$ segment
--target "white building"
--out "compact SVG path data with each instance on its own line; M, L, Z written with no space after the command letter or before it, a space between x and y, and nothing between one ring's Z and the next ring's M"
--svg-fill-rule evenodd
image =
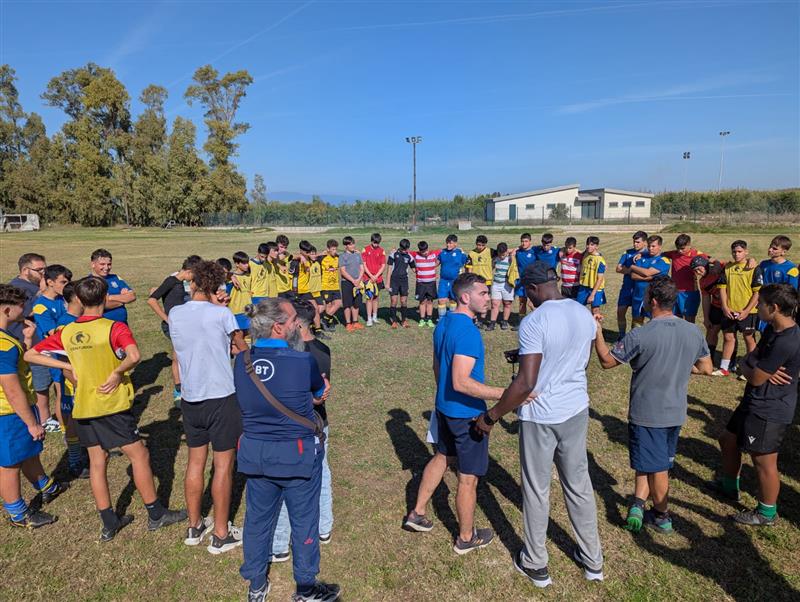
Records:
M569 219L631 219L650 218L652 195L647 193L605 188L581 190L578 183L568 185L503 196L487 200L486 205L486 220L492 222L551 219L554 211L561 206L563 215Z

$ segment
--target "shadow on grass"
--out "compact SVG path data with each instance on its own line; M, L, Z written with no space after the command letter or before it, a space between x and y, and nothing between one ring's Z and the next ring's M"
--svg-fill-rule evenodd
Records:
M665 537L645 531L635 535L629 534L637 545L651 554L704 577L714 579L725 592L735 600L797 600L800 593L781 575L775 572L753 544L753 531L734 522L727 516L722 516L694 503L673 499L669 499L673 510L677 507L716 523L723 529L723 535L710 537L682 511L674 519L677 533L689 542L690 549L667 546ZM622 525L623 520L618 508L627 504L627 500L613 489L617 481L596 462L590 453L590 472L595 489L604 501L606 517L610 523ZM712 467L718 465L719 451L716 447L698 439L689 437L680 439L678 452L701 464ZM611 440L627 446L627 423L614 416L600 414L591 408L591 417L600 422ZM708 483L676 462L671 476L703 491ZM692 403L703 403L693 398Z

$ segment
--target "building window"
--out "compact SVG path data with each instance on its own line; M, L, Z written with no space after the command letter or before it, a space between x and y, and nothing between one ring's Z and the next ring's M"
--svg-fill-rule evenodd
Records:
M617 202L610 202L609 205L610 208L617 208L619 205L619 203Z
M551 203L552 204L547 204L546 208L549 210L555 209L556 205Z
M525 206L526 210L535 210L535 204L526 204Z
M636 203L636 207L645 207L645 201L637 201Z
M631 207L631 202L623 202L622 206L624 207L622 208L627 208Z

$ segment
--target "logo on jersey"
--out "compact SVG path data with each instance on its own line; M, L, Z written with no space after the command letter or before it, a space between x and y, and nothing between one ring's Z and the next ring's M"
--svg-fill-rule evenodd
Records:
M267 382L274 376L275 370L273 363L271 361L264 359L259 359L253 362L253 366L255 373L262 382Z
M77 346L82 345L86 345L91 341L91 337L88 333L81 331L77 331L70 339L70 343Z
M113 281L110 283L110 287L115 288L119 288L119 284L115 281Z

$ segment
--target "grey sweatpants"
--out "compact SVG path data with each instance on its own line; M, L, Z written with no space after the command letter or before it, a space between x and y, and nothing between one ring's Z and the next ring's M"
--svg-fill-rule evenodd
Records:
M521 475L523 498L523 514L525 547L522 554L522 563L525 568L539 569L547 566L546 534L549 520L549 496L553 462L555 461L569 517L579 548L581 561L591 570L600 570L603 565L602 551L598 533L596 504L592 485L588 470L586 443L588 424L588 409L562 423L556 424L542 424L526 421L521 421L520 438Z

